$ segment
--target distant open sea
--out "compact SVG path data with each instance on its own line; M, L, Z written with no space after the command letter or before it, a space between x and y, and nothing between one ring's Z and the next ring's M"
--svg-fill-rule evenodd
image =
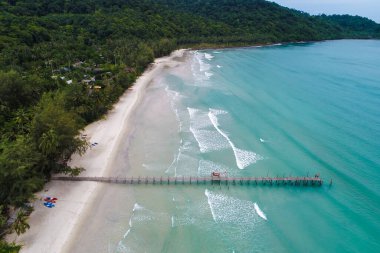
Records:
M212 171L220 171L230 176L313 176L318 173L326 181L322 187L282 186L213 186L209 185L149 186L105 185L93 208L93 215L83 223L78 238L71 252L237 252L380 252L380 40L343 40L312 43L303 43L262 47L192 51L175 68L168 68L153 80L134 116L132 135L128 136L117 159L119 165L114 176L209 176ZM334 185L328 186L331 178Z

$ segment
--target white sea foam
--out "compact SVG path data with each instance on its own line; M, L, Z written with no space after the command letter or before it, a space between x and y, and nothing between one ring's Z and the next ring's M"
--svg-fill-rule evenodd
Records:
M213 73L205 71L207 72L204 73L207 78L209 78L214 75Z
M213 219L216 223L217 220L217 217L214 210L214 206L212 202L210 191L207 188L205 191L205 195L207 198L210 209Z
M260 208L257 203L254 203L254 208L258 215L265 220L267 220L267 218L265 214Z
M130 229L128 229L124 235L123 238L125 239L128 235L130 233Z
M221 65L217 65L217 68L222 68L222 66Z
M179 112L176 105L184 96L180 94L180 93L176 91L170 90L168 86L166 86L165 89L167 95L170 100L170 103L172 111L175 113L176 119L179 125L179 127L178 131L181 132L183 128L183 123L181 120Z
M202 72L209 70L211 66L203 61L204 57L204 55L197 52L196 51L195 57L199 66L199 71Z
M171 169L174 168L174 165L175 167L178 160L178 153L177 153L173 155L173 159L171 163L165 172L166 173L170 173Z
M174 218L175 217L171 216L171 226L173 229L174 225Z
M129 227L132 227L132 216L129 221Z
M224 149L228 147L228 143L222 138L220 136L217 131L213 130L206 129L212 127L212 124L209 119L207 113L201 111L197 109L192 108L188 108L190 119L190 130L192 133L198 144L199 148L202 153L218 150Z
M265 142L267 141L265 140L261 138L260 137L260 142L264 143Z
M220 150L228 148L228 143L225 142L216 131L208 130L198 130L191 127L190 130L194 136L198 144L200 151L203 153Z
M210 122L207 114L198 109L187 107L188 110L190 118L190 124L193 128L198 129L202 129L213 126L212 125L211 122Z
M226 133L219 128L219 124L217 116L218 115L227 113L224 111L212 109L210 108L208 115L210 120L215 128L227 141L232 149L233 150L237 166L239 169L243 169L250 165L251 164L255 163L259 160L263 160L263 157L259 155L254 152L241 149L237 148Z
M145 208L137 203L135 203L132 211L135 212L137 210L141 210Z
M193 54L193 59L191 63L191 71L195 81L192 85L199 86L204 87L210 85L206 82L209 78L205 72L209 72L211 68L211 65L205 62L205 54L195 51Z
M252 227L260 221L258 215L255 211L254 205L251 201L243 200L232 197L222 194L213 192L207 189L206 188L205 193L213 219L217 223L232 223L236 225L243 226L247 226Z
M204 56L206 59L210 61L211 60L215 57L214 56L208 53L205 53Z
M124 245L122 241L121 240L118 244L116 253L117 252L124 252L122 253L126 252L130 252L130 249L126 246Z

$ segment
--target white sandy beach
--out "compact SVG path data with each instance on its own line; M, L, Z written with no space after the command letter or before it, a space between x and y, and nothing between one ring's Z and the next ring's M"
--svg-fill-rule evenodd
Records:
M67 248L75 233L75 229L76 225L80 224L81 219L86 217L87 209L89 209L100 187L99 183L93 182L65 182L53 181L46 184L44 190L36 194L37 199L34 203L35 210L31 215L29 219L29 223L31 227L26 233L17 237L14 233L6 238L9 241L15 241L16 243L24 245L21 251L23 253L39 253L50 252L48 253L68 252ZM122 135L128 134L129 129L128 124L129 117L133 111L138 105L144 94L145 89L155 76L166 66L171 66L177 64L174 59L182 56L185 50L174 51L171 56L156 59L154 64L137 80L132 89L128 90L114 106L104 119L93 123L87 126L81 133L86 134L89 143L99 143L87 151L83 156L73 155L70 165L81 167L87 169L80 175L85 176L106 176L110 174L110 170L115 156L118 152ZM49 196L59 198L55 207L50 209L45 207L42 200L43 196Z

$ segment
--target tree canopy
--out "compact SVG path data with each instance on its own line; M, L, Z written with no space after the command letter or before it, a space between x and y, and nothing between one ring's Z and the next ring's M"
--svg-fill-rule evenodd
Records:
M202 45L217 46L238 46L284 42L352 38L380 38L380 25L368 19L356 16L341 15L325 16L312 16L306 13L286 8L274 3L261 0L51 0L9 0L0 2L0 196L0 235L6 226L6 218L10 207L21 207L40 189L53 172L62 171L76 174L81 168L69 169L66 164L73 152L83 152L88 144L78 137L80 128L102 116L155 58L166 55L177 48ZM18 221L12 228L21 233L28 228L21 212ZM18 247L0 242L0 251L17 251Z

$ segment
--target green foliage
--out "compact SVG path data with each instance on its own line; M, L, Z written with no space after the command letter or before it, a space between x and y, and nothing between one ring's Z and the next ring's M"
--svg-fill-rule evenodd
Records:
M34 78L36 77L32 75L27 78L22 78L20 74L13 70L7 72L0 72L0 104L11 109L11 110L16 109L24 105L29 105L39 96L38 92L40 83Z
M51 171L51 167L54 167L54 163L60 159L68 159L72 152L81 151L85 143L77 137L79 133L79 129L81 128L81 121L78 115L73 112L65 110L65 106L64 93L57 92L59 93L47 93L43 95L35 110L36 110L34 118L31 127L31 135L34 141L37 145L38 151L46 157L48 162L48 167L43 171L46 173Z
M367 18L357 16L343 15L330 15L332 16L321 15L320 18L326 21L339 25L346 35L347 34L350 38L380 38L380 25L373 21Z
M77 176L82 172L86 169L84 169L79 167L70 168L72 167L64 167L61 172L65 174L74 177L72 176Z
M17 214L16 218L13 224L12 225L12 230L14 230L15 231L17 235L19 235L26 232L26 230L30 228L30 226L27 222L27 218L26 214L22 211L18 211Z
M0 253L18 253L21 248L21 246L17 245L16 245L13 243L9 244L4 241L1 241L0 239Z
M2 143L0 157L0 183L1 187L0 196L0 203L4 205L21 205L29 199L35 191L41 189L44 182L43 176L40 172L42 158L40 154L36 151L36 147L32 141L27 137L19 136L16 140L8 143Z
M368 19L346 15L314 16L261 0L108 0L9 0L0 2L0 207L21 206L31 198L34 192L40 189L53 172L62 172L74 176L81 172L83 168L68 168L66 164L73 152L83 153L88 145L85 141L77 137L81 128L86 124L100 118L155 58L166 55L175 49L183 47L210 47L239 46L283 42L351 38L380 38L380 25ZM28 228L25 216L22 212L14 226L17 233L22 233ZM0 241L0 252L17 252L19 248ZM0 216L0 228L6 214L3 210Z
M154 59L154 53L153 51L147 44L143 43L139 43L137 47L137 51L138 53L135 60L134 66L140 70L141 71L146 68L148 64L152 62Z

